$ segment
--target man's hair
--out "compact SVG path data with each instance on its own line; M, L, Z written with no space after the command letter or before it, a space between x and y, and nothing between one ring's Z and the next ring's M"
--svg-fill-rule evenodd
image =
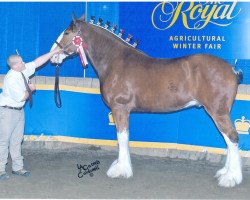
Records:
M7 60L7 64L11 67L18 62L18 59L21 58L20 56L15 54L16 55L10 55Z

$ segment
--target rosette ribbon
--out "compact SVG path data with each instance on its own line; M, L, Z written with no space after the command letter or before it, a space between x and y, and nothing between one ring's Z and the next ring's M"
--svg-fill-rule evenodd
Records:
M79 36L75 36L72 40L73 45L77 47L77 50L79 54L83 67L85 68L88 63L85 52L84 53L84 48L88 48L87 44L84 41L83 43L83 39Z

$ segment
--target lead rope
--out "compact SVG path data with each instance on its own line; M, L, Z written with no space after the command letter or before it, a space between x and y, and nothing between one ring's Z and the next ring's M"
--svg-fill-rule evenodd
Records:
M59 73L60 67L57 63L56 68L55 80L54 91L54 97L55 103L58 108L61 108L62 106L60 93L59 84Z

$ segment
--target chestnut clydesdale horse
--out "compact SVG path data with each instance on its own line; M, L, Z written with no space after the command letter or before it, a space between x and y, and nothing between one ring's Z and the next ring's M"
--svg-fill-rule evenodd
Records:
M119 150L119 154L118 159L114 161L107 173L108 176L113 178L120 177L128 178L133 176L132 168L129 149L129 116L131 112L151 112L164 113L176 111L193 106L203 106L206 111L211 117L223 136L228 147L226 163L224 167L216 173L220 186L228 187L232 187L242 182L242 173L241 160L238 147L238 134L233 125L229 114L237 92L238 82L242 77L242 72L237 72L225 61L217 57L206 54L198 54L172 59L158 59L152 58L134 48L109 31L90 23L86 22L84 16L77 20L74 15L70 25L61 35L52 49L63 47L63 52L52 57L51 63L61 63L68 56L77 53L77 48L72 43L72 39L76 36L80 36L84 43L84 51L92 64L100 80L100 88L103 99L112 112L116 125Z

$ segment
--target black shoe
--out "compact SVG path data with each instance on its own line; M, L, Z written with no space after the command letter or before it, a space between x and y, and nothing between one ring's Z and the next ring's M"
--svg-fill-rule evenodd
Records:
M30 172L27 171L23 169L16 171L12 171L12 175L13 174L26 177L30 176Z
M0 172L0 180L8 180L10 178L8 174L4 171L2 172Z

